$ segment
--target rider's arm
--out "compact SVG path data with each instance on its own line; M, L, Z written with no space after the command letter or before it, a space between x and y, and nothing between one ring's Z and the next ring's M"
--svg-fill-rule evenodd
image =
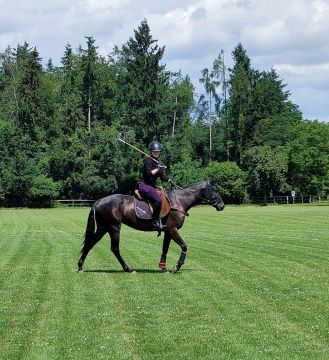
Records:
M157 174L160 170L160 168L156 167L158 168L156 168L152 170L151 171L152 175L153 175Z

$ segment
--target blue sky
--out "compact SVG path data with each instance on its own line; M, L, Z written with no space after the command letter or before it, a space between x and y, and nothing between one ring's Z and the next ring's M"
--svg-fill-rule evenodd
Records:
M197 90L201 90L198 80L202 69L211 65L221 49L224 49L227 62L230 66L232 49L241 41L251 60L252 67L261 70L270 70L273 66L291 93L291 100L299 106L305 118L329 122L329 0L163 0L58 0L54 1L42 0L0 0L0 53L8 46L15 47L19 43L26 41L32 46L36 46L45 63L50 58L58 65L66 44L70 43L74 49L85 44L84 36L93 36L101 54L106 55L112 51L114 46L125 44L143 19L147 19L153 38L158 39L158 44L166 47L163 62L167 64L167 69L189 75Z

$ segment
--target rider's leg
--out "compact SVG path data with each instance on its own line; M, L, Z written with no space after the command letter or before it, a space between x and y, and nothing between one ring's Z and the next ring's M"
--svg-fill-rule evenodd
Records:
M160 213L162 204L162 200L160 198L160 201L158 200L154 202L154 205L152 219L152 223L153 229L158 231L163 230L166 226L167 225L163 225L160 218Z
M139 190L142 196L146 197L148 199L153 202L154 206L152 218L152 222L153 230L160 231L164 229L166 225L162 225L160 218L160 214L162 202L160 195L157 192L155 188L151 186L146 184L142 181L139 186Z

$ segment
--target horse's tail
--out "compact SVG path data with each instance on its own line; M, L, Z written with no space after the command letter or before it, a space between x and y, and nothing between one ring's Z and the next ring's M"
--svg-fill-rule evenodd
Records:
M83 246L83 248L87 246L88 246L88 244L93 242L94 235L95 233L95 209L97 202L92 206L92 207L89 213L86 229L84 237ZM83 250L82 248L81 253Z

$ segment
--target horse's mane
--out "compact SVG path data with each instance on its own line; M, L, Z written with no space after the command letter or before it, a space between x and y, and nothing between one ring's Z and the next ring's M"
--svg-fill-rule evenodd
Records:
M205 184L204 185L206 186L207 185L209 181L207 180L205 180L203 181L199 182L183 188L186 189L192 190L196 188L199 189L201 185Z

